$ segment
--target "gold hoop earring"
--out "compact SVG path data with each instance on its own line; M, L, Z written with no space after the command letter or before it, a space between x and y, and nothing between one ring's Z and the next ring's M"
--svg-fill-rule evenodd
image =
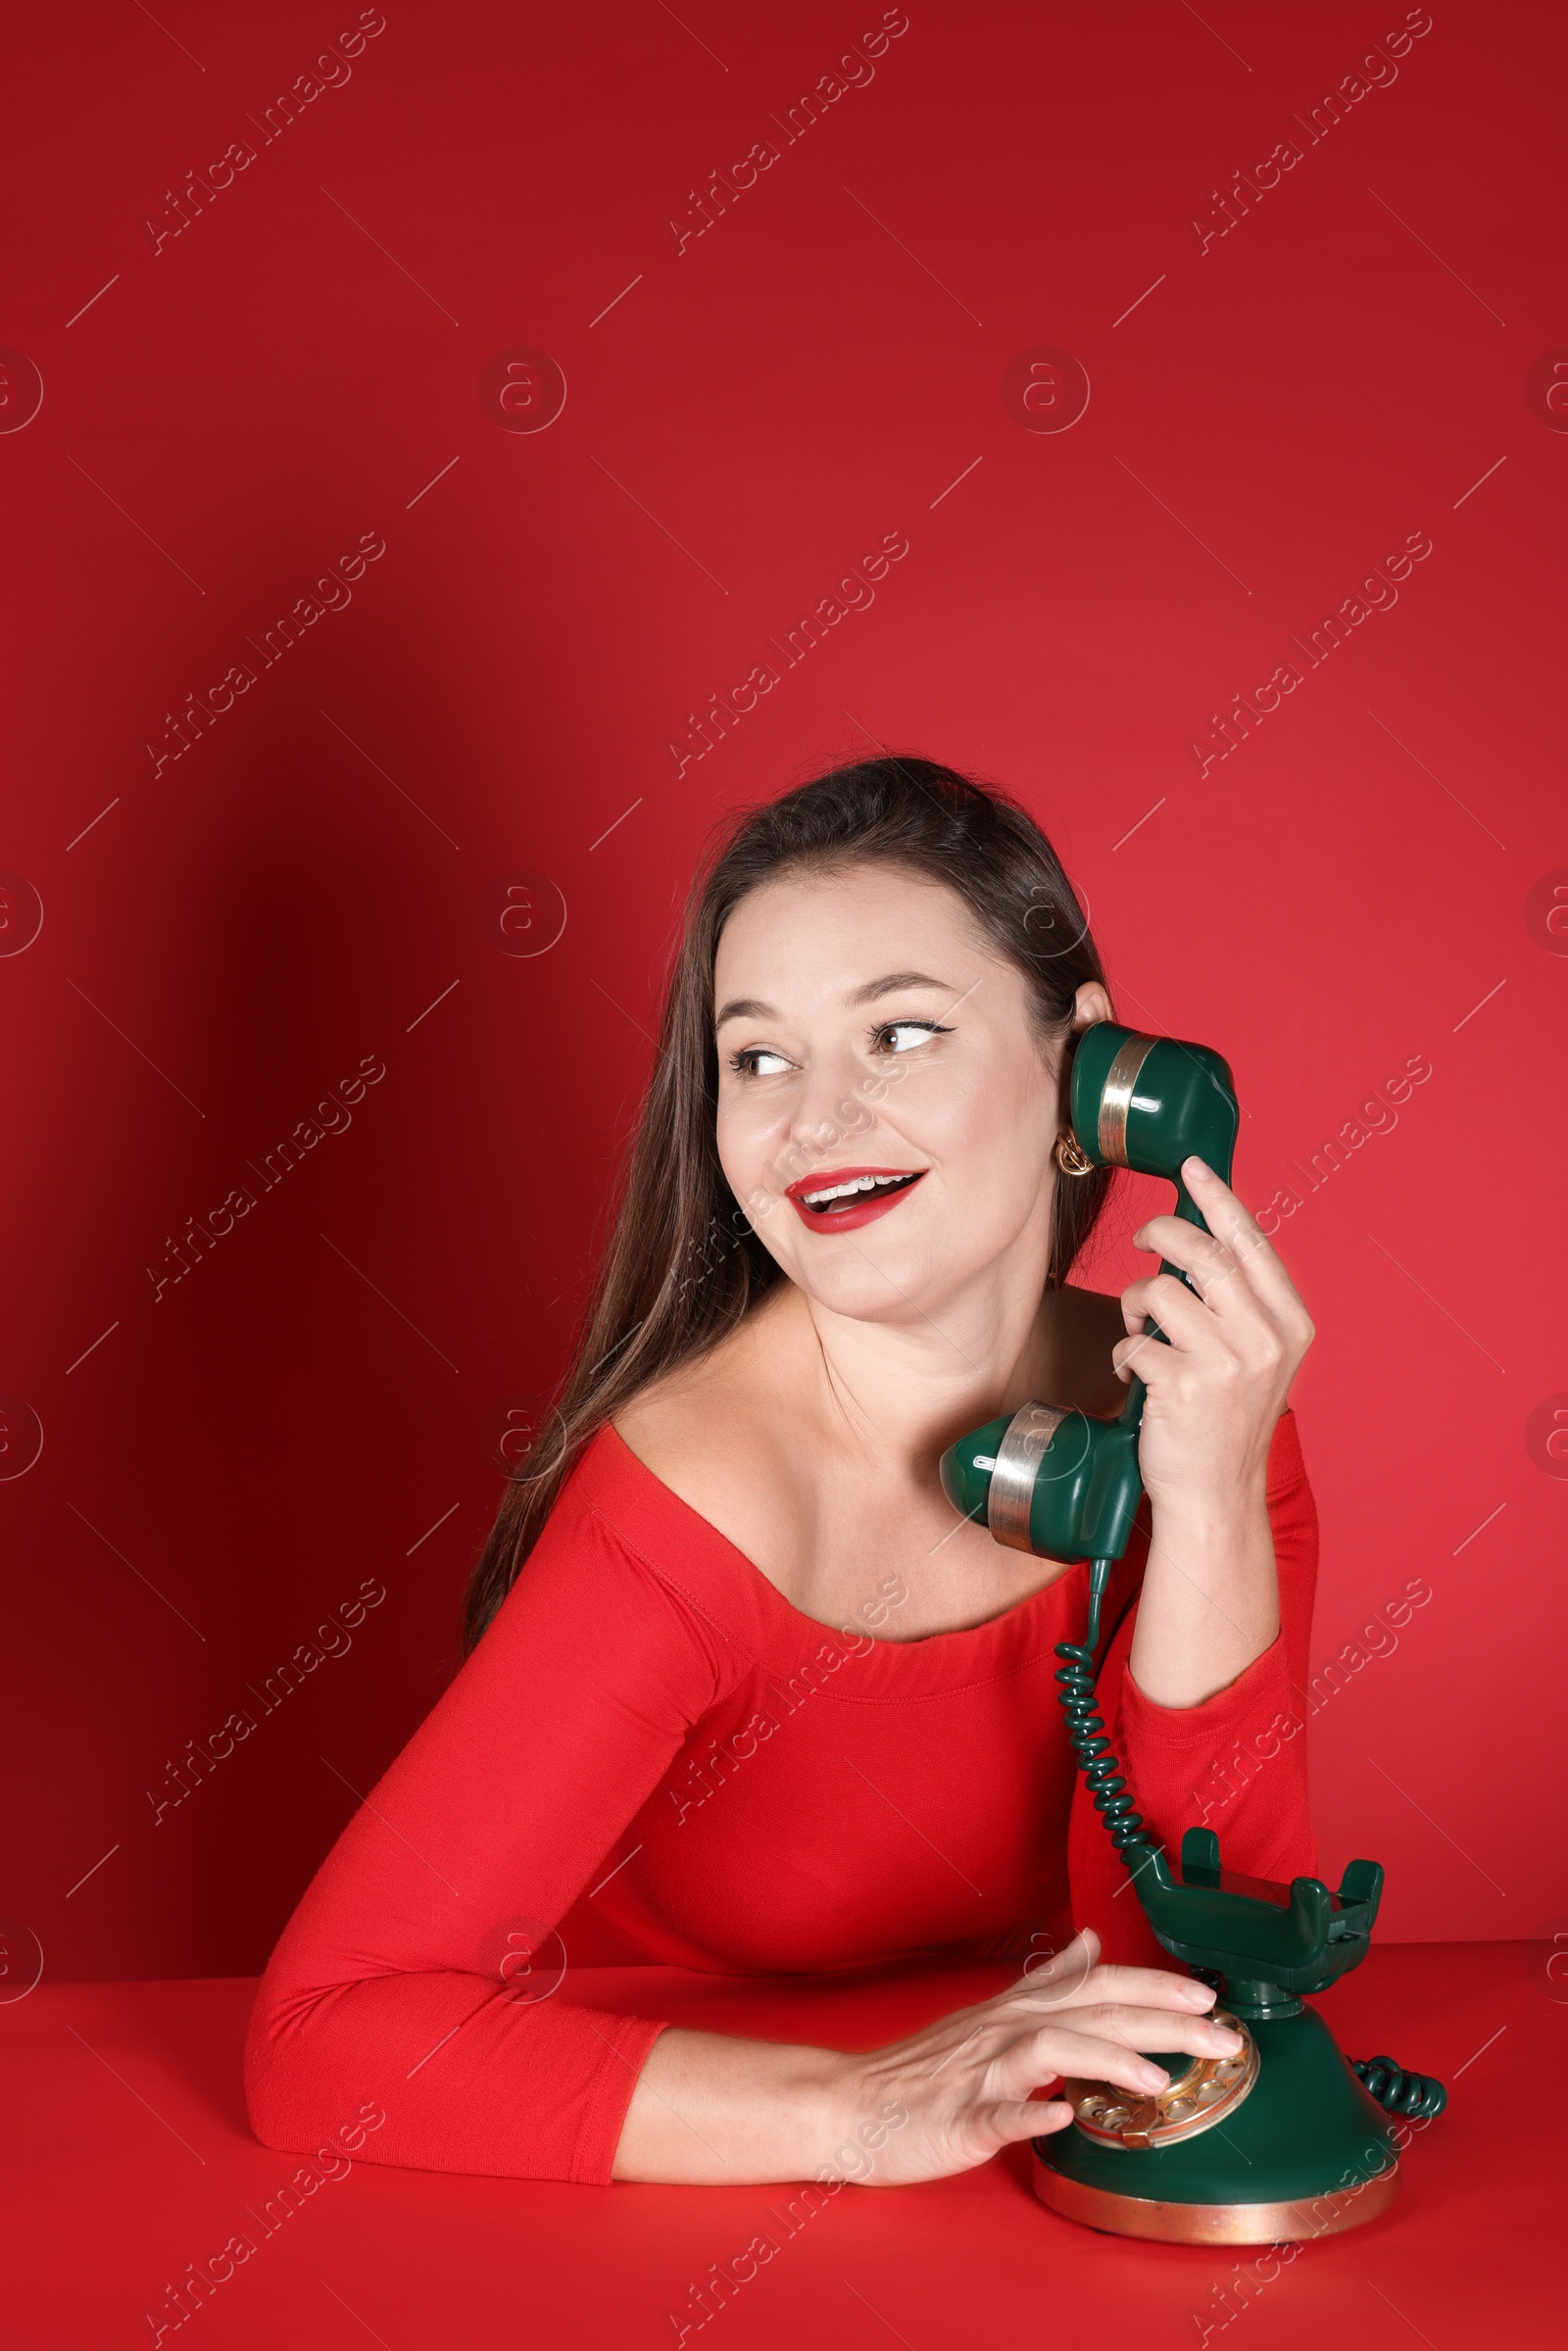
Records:
M1057 1135L1054 1151L1056 1165L1063 1174L1075 1178L1080 1178L1095 1172L1094 1163L1088 1158L1074 1134L1069 1129Z

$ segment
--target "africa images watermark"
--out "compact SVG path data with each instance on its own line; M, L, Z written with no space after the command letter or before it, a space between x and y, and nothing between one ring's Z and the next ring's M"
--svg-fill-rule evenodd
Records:
M1416 562L1424 561L1434 550L1429 534L1419 529L1406 535L1402 548L1390 556L1363 580L1357 593L1345 597L1335 611L1325 615L1311 632L1305 645L1296 636L1288 640L1306 667L1298 670L1291 661L1277 665L1266 683L1253 689L1250 700L1238 691L1231 696L1231 710L1223 715L1214 710L1209 720L1210 738L1188 740L1201 779L1215 762L1228 759L1266 718L1282 707L1283 698L1304 682L1306 672L1319 667L1375 612L1390 612L1399 599L1396 582L1407 579Z
M1385 34L1381 46L1369 50L1357 68L1308 109L1309 122L1297 113L1288 118L1309 147L1318 144L1375 89L1389 89L1399 76L1396 60L1407 56L1414 42L1432 29L1433 20L1424 10L1414 9L1406 13L1403 27ZM1252 166L1250 175L1236 169L1226 189L1213 189L1209 201L1218 218L1189 218L1201 256L1206 256L1215 241L1229 234L1267 194L1281 184L1283 173L1304 160L1305 150L1288 138L1278 142L1264 162Z
M1407 1055L1398 1074L1389 1078L1360 1104L1354 1116L1343 1121L1337 1132L1308 1154L1305 1167L1297 1158L1287 1159L1286 1167L1301 1187L1299 1194L1289 1185L1277 1189L1270 1200L1256 1212L1259 1228L1272 1239L1284 1219L1294 1214L1341 1169L1348 1163L1352 1152L1361 1150L1373 1137L1392 1133L1398 1123L1397 1107L1410 1102L1415 1085L1425 1083L1433 1074L1433 1063L1425 1053Z
M363 1102L368 1088L386 1077L386 1065L378 1055L362 1056L357 1074L337 1082L336 1093L325 1096L318 1104L314 1115L302 1119L264 1155L265 1174L250 1160L246 1161L264 1194L272 1191L327 1135L342 1136L353 1123L349 1107ZM165 1290L177 1285L259 1204L257 1195L243 1184L231 1188L217 1209L208 1210L205 1223L188 1214L180 1237L166 1236L163 1269L146 1266L155 1303L161 1303Z
M682 1758L685 1765L684 1787L671 1783L667 1788L677 1827L726 1786L740 1765L751 1759L781 1727L780 1719L759 1709L742 1725L720 1739L709 1737L706 1752L691 1751ZM875 1641L856 1625L846 1624L839 1630L849 1647L841 1652L829 1642L818 1643L813 1659L804 1661L787 1683L774 1686L782 1717L786 1722L809 1698L827 1687L826 1677L852 1658L869 1655ZM909 1599L909 1587L894 1573L882 1578L874 1594L860 1603L857 1612L870 1627L881 1628L893 1610Z
M689 214L684 218L666 217L665 224L674 240L677 256L684 256L689 244L706 234L780 157L784 149L795 144L852 89L865 89L876 75L872 60L884 56L892 41L909 29L909 21L901 9L885 10L880 27L861 35L860 40L842 55L833 71L824 73L785 111L785 121L770 113L763 118L784 143L781 149L765 137L753 142L745 157L729 166L727 174L710 170L706 187L688 192Z
M733 1251L748 1231L754 1232L780 1205L790 1184L815 1171L846 1140L874 1124L875 1106L885 1100L890 1089L908 1078L908 1063L897 1061L860 1079L854 1094L847 1095L806 1139L792 1139L762 1172L773 1189L756 1186L744 1205L737 1204L729 1216L729 1230L714 1216L701 1241L688 1245L686 1264L677 1295L681 1298L710 1278L719 1262Z
M727 700L716 692L710 695L705 712L688 711L685 740L667 739L665 745L678 780L690 764L705 758L740 719L758 707L759 700L780 683L782 674L795 667L852 612L864 612L875 601L874 583L885 578L892 563L904 560L910 546L902 531L885 532L877 550L859 560L839 582L834 593L823 597L787 633L783 644L770 635L765 641L782 665L778 670L766 661L755 664L742 684L731 688Z
M386 19L374 9L362 11L357 27L343 34L316 60L314 70L297 75L290 88L282 92L263 112L266 128L249 113L245 117L264 148L271 143L313 103L328 89L341 87L353 76L349 59L360 57L368 41L386 29ZM258 160L258 149L243 138L230 142L221 158L206 167L206 175L187 170L181 190L166 189L164 219L144 218L143 224L151 240L154 256L161 259L166 244L184 233L234 182L237 174Z
M349 1633L363 1625L368 1610L380 1605L387 1597L386 1587L374 1579L362 1580L356 1597L338 1603L334 1616L319 1624L313 1639L302 1642L265 1678L262 1694L248 1682L245 1687L260 1708L262 1720L276 1710L325 1661L345 1656L353 1645ZM187 1800L220 1764L260 1726L248 1709L231 1710L222 1726L200 1743L188 1738L182 1757L166 1763L165 1788L172 1793L146 1788L155 1828L162 1825L164 1814Z
M318 579L314 593L302 596L265 631L262 646L247 638L263 671L270 668L325 613L343 612L353 600L350 585L363 577L368 563L379 560L386 553L386 542L378 532L363 533L354 552L342 557ZM258 673L243 661L231 664L219 684L207 690L206 700L188 692L180 714L166 712L163 746L144 741L156 781L167 764L179 759L258 680Z
M1407 1580L1402 1594L1390 1598L1364 1627L1356 1640L1348 1641L1310 1680L1307 1690L1295 1692L1305 1708L1301 1713L1277 1712L1268 1728L1253 1734L1245 1747L1239 1739L1212 1765L1208 1784L1194 1792L1202 1806L1200 1826L1239 1797L1295 1736L1374 1660L1392 1656L1398 1647L1398 1632L1410 1624L1414 1609L1428 1605L1435 1592L1423 1576Z
M325 2184L346 2179L354 2167L349 2156L363 2148L368 2134L383 2127L388 2116L375 2100L366 2100L353 2120L339 2126L332 2138L312 2153L265 2201L260 2216L249 2206L242 2207L256 2233L234 2230L220 2248L200 2263L188 2262L178 2282L166 2284L161 2316L151 2310L143 2310L155 2351L168 2334L198 2314L221 2284L230 2281L242 2266Z
M747 2245L721 2265L712 2262L704 2280L690 2284L685 2312L666 2312L678 2351L689 2336L719 2317L746 2285L852 2181L863 2184L877 2170L873 2154L909 2122L908 2110L897 2101L888 2101L834 2152L832 2161L818 2169L812 2181L787 2202L783 2215L770 2205L766 2209L780 2231L777 2238L763 2230L754 2234Z
M1401 2118L1390 2118L1395 2148L1373 2144L1363 2149L1364 2172L1348 2165L1342 2171L1340 2183L1316 2197L1298 2199L1294 2209L1304 2218L1309 2215L1313 2226L1299 2237L1271 2244L1246 2266L1234 2263L1232 2278L1211 2287L1209 2314L1190 2311L1201 2351L1213 2335L1247 2313L1255 2297L1324 2234L1343 2226L1346 2215L1366 2187L1387 2176L1392 2156L1404 2154L1417 2131L1425 2131L1436 2118L1428 2115L1412 2123Z

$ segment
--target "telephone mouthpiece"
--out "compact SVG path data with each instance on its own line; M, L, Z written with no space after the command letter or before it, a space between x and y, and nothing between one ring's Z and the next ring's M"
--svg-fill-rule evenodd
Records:
M963 1436L942 1456L940 1472L945 1494L962 1517L984 1525L997 1543L1023 1552L1070 1562L1088 1558L1118 1558L1123 1554L1142 1489L1137 1466L1138 1428L1134 1420L1097 1421L1076 1410L1030 1401Z
M997 1456L1012 1416L1004 1415L961 1438L941 1456L940 1473L944 1494L960 1516L987 1524L988 1502Z

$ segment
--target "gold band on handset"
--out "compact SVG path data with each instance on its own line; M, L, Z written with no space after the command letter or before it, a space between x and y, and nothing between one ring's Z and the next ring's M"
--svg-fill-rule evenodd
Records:
M1102 1159L1111 1166L1125 1167L1127 1119L1137 1080L1144 1063L1157 1040L1150 1035L1132 1034L1118 1050L1107 1074L1100 1102L1096 1141Z
M1030 1400L1013 1415L995 1457L987 1498L987 1524L995 1541L1027 1552L1031 1550L1030 1515L1036 1478L1043 1455L1065 1415L1057 1409Z

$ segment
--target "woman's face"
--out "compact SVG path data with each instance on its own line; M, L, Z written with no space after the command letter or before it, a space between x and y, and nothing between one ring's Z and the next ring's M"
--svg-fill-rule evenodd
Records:
M726 1178L766 1247L792 1280L820 1304L856 1320L917 1321L1008 1256L1044 1278L1055 1172L1052 1152L1060 1125L1056 1054L1041 1046L1023 974L985 942L956 892L891 865L867 863L832 876L781 879L753 891L720 934L715 972L719 1155Z

